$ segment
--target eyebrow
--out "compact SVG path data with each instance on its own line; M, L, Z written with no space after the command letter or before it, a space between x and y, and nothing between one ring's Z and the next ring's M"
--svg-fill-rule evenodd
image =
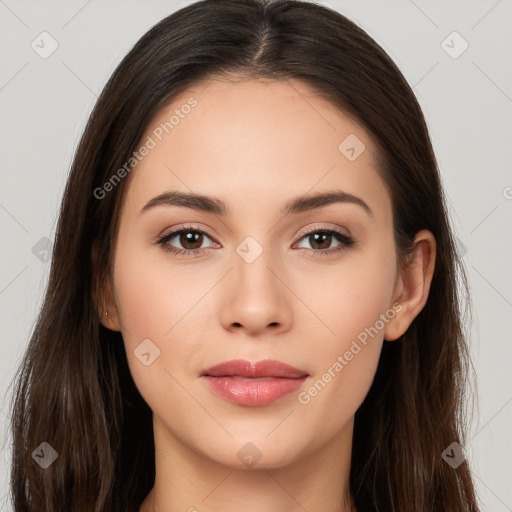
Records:
M223 216L229 215L230 213L225 203L221 200L215 197L192 193L188 193L177 191L168 191L153 198L146 203L139 213L143 213L157 206L172 206L183 207ZM373 212L366 202L358 197L340 190L329 192L319 193L312 195L295 197L284 205L280 212L283 217L292 214L297 214L337 203L349 203L358 205L364 209L369 216L373 217Z

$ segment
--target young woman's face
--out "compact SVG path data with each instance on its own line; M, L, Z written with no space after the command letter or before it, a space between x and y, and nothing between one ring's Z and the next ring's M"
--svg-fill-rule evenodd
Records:
M280 467L337 444L350 446L354 414L366 396L375 374L384 337L397 321L399 306L395 301L400 292L395 253L390 196L376 169L374 147L368 133L299 81L250 81L235 83L217 80L184 92L154 118L141 141L140 159L130 176L121 210L115 251L113 285L117 308L108 314L118 320L135 384L154 413L154 421L169 443L228 466ZM261 373L251 373L251 364L270 359L295 368L296 372L282 373L278 366L255 366ZM248 362L215 371L207 369L235 359ZM312 201L318 194L339 194L334 201ZM183 195L179 206L173 192ZM204 199L185 199L190 193ZM299 198L304 202L290 208Z

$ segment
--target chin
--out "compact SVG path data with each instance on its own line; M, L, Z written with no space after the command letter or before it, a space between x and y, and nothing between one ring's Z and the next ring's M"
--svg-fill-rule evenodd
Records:
M202 454L213 462L220 464L235 470L266 470L275 469L287 466L296 462L300 454L304 452L305 447L299 443L289 442L286 444L267 438L265 434L251 436L246 434L243 438L235 438L222 441L217 444L215 439L210 438L208 446L202 447L197 447Z

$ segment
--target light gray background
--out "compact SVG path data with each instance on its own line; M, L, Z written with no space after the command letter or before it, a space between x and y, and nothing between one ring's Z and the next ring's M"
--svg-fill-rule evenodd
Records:
M512 0L440 0L320 1L348 16L366 30L394 59L414 90L425 113L439 164L457 237L461 244L473 294L475 321L470 327L473 362L478 376L479 414L475 414L470 443L466 448L474 472L483 511L512 511L512 315L511 228L512 200L511 146L512 80L511 74ZM1 168L0 199L1 251L0 284L1 334L0 384L4 398L1 406L0 429L5 439L0 464L0 511L12 510L6 499L10 442L7 433L11 379L27 344L45 287L50 265L31 251L43 237L53 240L58 209L71 160L83 127L99 92L122 57L153 24L190 1L34 0L0 0L0 113ZM30 46L43 31L49 32L59 45L52 55L44 60ZM455 30L470 44L467 50L455 59L446 53L441 43ZM453 52L462 48L461 41L450 37L447 41Z

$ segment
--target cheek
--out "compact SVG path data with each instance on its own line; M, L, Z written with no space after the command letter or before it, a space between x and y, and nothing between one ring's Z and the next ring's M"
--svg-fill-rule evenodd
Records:
M115 263L114 280L121 324L131 344L139 342L148 337L158 343L170 338L187 322L187 313L200 299L205 290L198 286L199 281L184 267L166 265L163 253L130 247L120 241L118 245L118 256Z
M303 264L292 278L291 285L298 296L302 299L314 316L305 310L307 317L312 319L310 326L315 328L329 346L341 349L366 328L372 327L389 306L395 279L395 256L393 243L384 237L377 243L372 243L372 249L365 247L356 251L345 253L340 261L332 265L314 264ZM302 320L296 318L297 323ZM378 327L382 328L379 322Z
M389 307L395 276L395 264L394 247L383 240L381 246L388 249L381 251L365 251L353 256L335 270L329 269L326 274L316 273L314 293L309 292L308 299L329 329L322 329L326 334L315 348L313 357L315 372L303 393L298 395L298 400L305 412L304 418L323 418L324 426L321 435L328 436L334 432L354 414L361 404L371 386L377 368L382 347L384 326L396 315L394 309Z
M190 273L184 272L177 266L170 270L170 266L162 264L162 256L155 251L145 251L127 243L120 236L114 270L114 283L119 316L128 362L132 376L140 392L146 401L151 404L172 401L172 391L177 385L172 376L177 368L183 371L194 357L195 344L184 332L193 332L194 307L207 290L206 284L198 289L192 281Z

